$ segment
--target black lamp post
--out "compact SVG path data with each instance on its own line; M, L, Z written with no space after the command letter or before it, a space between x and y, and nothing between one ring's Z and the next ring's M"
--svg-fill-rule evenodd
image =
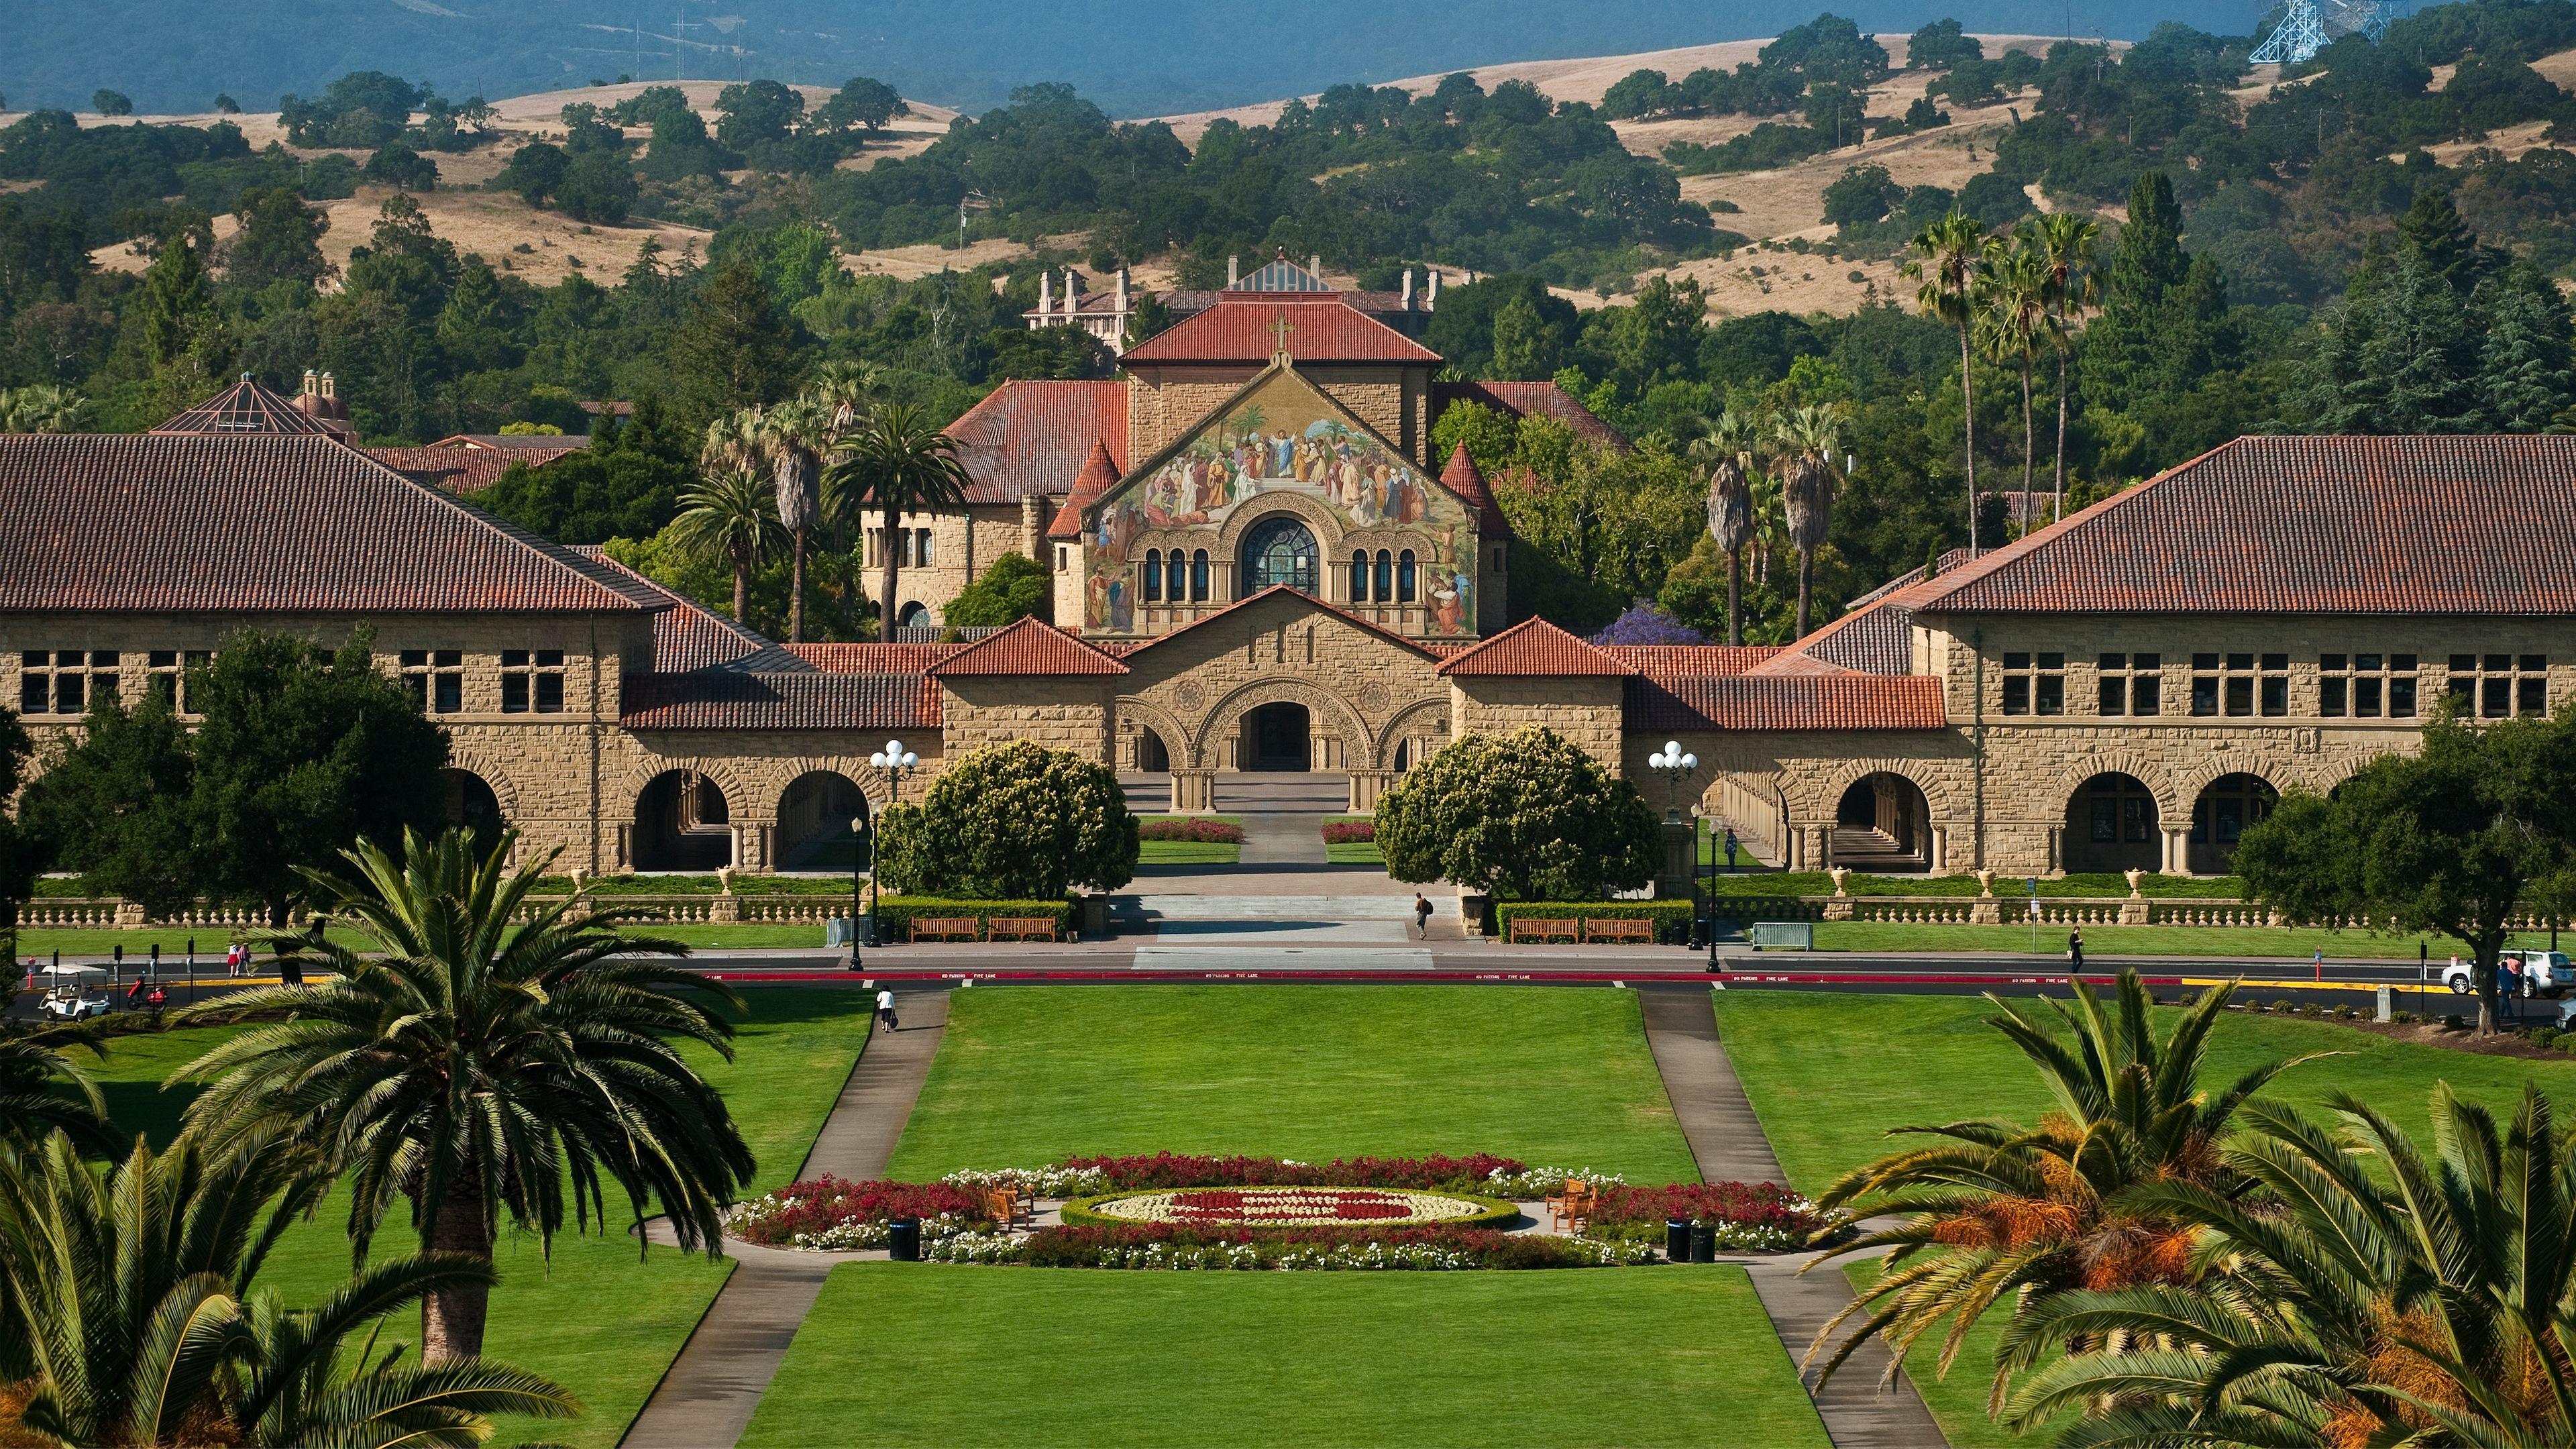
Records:
M886 776L889 805L899 800L900 781L903 773L918 766L918 755L906 749L900 740L889 740L883 749L870 755L869 764ZM867 881L868 909L855 939L861 945L877 945L874 908L878 893L876 880L878 835L872 829L869 833L868 877ZM857 885L854 879L854 918L857 911Z

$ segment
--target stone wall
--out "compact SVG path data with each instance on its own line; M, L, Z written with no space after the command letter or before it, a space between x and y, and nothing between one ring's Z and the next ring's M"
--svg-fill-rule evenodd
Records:
M1039 523L1033 540L1024 504L973 505L961 512L902 515L898 526L905 530L932 529L932 563L927 568L906 565L897 571L897 609L917 602L930 610L933 618L944 622L946 606L1002 554L1016 551L1052 567L1053 550L1044 537L1044 500L1030 500L1038 505ZM860 586L863 597L874 601L881 586L880 518L871 513L864 524L867 540Z
M1585 748L1615 774L1631 774L1623 745L1624 687L1621 677L1527 677L1451 676L1452 738L1473 734L1506 734L1526 726L1544 726Z
M1267 365L1152 366L1131 374L1129 385L1129 467L1141 468L1154 454L1194 428L1228 400ZM1442 460L1428 459L1427 408L1430 372L1419 367L1301 365L1296 369L1412 460L1416 467L1436 470Z

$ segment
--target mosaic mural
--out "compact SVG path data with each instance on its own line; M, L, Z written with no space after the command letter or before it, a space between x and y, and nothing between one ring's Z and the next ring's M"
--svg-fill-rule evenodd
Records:
M1422 572L1417 598L1426 606L1434 632L1455 635L1473 630L1473 517L1467 508L1410 463L1347 422L1310 384L1283 374L1201 429L1160 466L1101 504L1086 537L1085 626L1116 634L1132 630L1138 604L1137 541L1148 529L1188 531L1187 544L1217 551L1216 533L1234 513L1268 495L1297 494L1321 501L1355 530L1418 530ZM1321 565L1326 571L1347 566L1326 540Z

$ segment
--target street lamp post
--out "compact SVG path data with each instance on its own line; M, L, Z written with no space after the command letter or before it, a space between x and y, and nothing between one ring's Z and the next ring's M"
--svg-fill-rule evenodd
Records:
M1647 766L1666 777L1668 805L1666 819L1668 823L1681 824L1682 815L1678 805L1678 790L1682 781L1698 764L1695 754L1685 752L1678 741L1668 741L1662 750L1648 756ZM1694 900L1694 925L1707 937L1713 938L1713 924L1702 905L1698 888L1699 866L1699 834L1694 822L1689 851L1689 868Z
M906 749L900 740L888 740L884 748L870 755L869 765L883 773L886 779L889 805L899 801L900 781L904 773L917 767L918 755ZM870 830L867 879L868 908L856 937L859 945L876 945L875 906L878 897L877 876L879 831ZM856 882L854 880L854 917L858 909ZM865 821L854 821L854 829L864 825Z

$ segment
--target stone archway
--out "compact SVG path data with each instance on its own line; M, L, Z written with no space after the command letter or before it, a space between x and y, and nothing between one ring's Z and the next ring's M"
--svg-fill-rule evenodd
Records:
M853 828L853 821L873 820L873 808L860 784L838 771L818 768L799 773L779 795L771 869L851 871L866 849L865 830Z
M2229 869L2237 842L2245 830L2268 816L2278 800L2278 790L2259 774L2240 771L2217 776L2196 794L2190 821L2186 867L2192 875L2223 874Z
M1247 771L1257 767L1246 757L1245 742L1255 713L1273 706L1295 706L1305 711L1311 775L1347 775L1349 808L1355 812L1370 810L1386 780L1375 735L1354 705L1308 680L1275 676L1251 681L1217 701L1193 734L1189 753L1197 768L1187 773L1175 770L1175 809L1212 809L1214 776L1219 771ZM1201 794L1192 776L1205 776L1207 804L1183 803Z
M494 786L476 771L451 765L439 771L443 811L442 822L445 826L464 829L471 835L477 853L488 852L510 825Z
M1931 871L1937 864L1928 794L1917 783L1902 774L1881 769L1859 777L1846 788L1837 803L1828 851L1830 863L1869 873L1906 873Z
M712 775L677 767L657 774L637 792L630 858L634 870L704 872L735 863L731 800Z
M1451 703L1445 698L1421 699L1402 707L1377 737L1378 756L1392 775L1398 776L1421 764L1449 741Z
M2165 867L2167 852L2162 812L2155 792L2141 780L2125 772L2107 771L2087 778L2069 795L2058 869L2065 873L2105 873L2136 869L2154 871Z

